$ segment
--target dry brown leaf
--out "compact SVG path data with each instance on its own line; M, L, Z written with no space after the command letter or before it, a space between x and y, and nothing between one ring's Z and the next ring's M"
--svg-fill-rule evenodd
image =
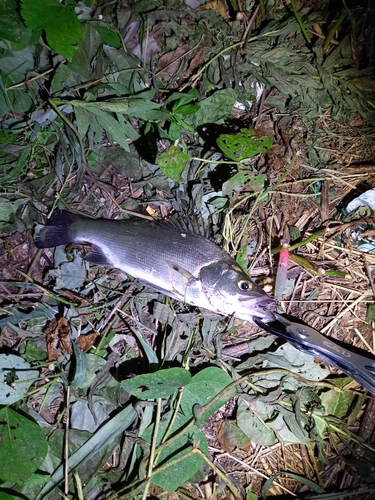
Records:
M163 77L165 81L169 81L170 78L175 75L178 70L181 63L181 60L189 49L188 45L184 45L175 49L165 54L160 57L157 63L156 70L160 77Z
M94 332L96 333L92 333L85 335L81 335L77 338L76 343L76 344L83 352L87 352L91 349L93 345L95 340L99 334L100 333Z
M189 70L192 71L194 70L201 65L204 60L205 54L206 56L207 50L205 49L200 49L202 50L198 50L194 57L192 59L189 66Z
M71 354L71 346L70 342L71 330L68 320L65 318L58 318L60 319L55 319L48 324L44 332L46 338L47 346L47 360L50 361L58 360L60 355L57 349L59 346L64 354Z
M227 443L226 439L225 430L225 420L221 420L216 422L215 423L216 433L216 437L220 444L220 446L225 452L230 453L234 451L235 447L232 445Z
M226 20L227 20L231 17L228 15L226 4L221 0L212 0L199 7L199 10L213 10L218 13Z

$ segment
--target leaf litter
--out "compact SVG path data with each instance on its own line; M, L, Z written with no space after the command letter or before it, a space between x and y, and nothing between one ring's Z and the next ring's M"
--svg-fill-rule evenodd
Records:
M118 271L84 265L81 246L37 253L33 245L31 229L58 206L110 219L135 215L164 217L173 213L185 220L193 210L212 226L213 237L272 292L278 247L284 238L291 244L287 286L282 292L281 308L332 337L373 352L373 255L360 250L358 242L373 243L372 212L359 220L344 220L346 202L372 185L374 161L373 59L365 60L359 35L372 42L366 7L344 11L358 22L330 33L335 16L328 4L318 11L304 5L298 17L276 5L259 11L252 3L234 17L221 4L209 3L201 10L175 2L158 8L139 2L117 13L117 25L113 25L113 5L74 8L51 2L36 20L31 2L22 1L21 17L14 18L14 1L6 0L6 12L16 28L2 28L0 69L6 84L1 89L0 225L1 325L2 406L0 432L22 446L24 437L17 426L34 436L27 446L28 455L15 454L20 463L10 465L1 486L30 498L58 498L62 492L72 498L82 483L85 498L144 498L172 490L195 497L196 488L205 488L205 497L236 498L287 494L302 498L304 491L359 491L369 498L373 487L372 401L353 380L245 324L186 307L140 285ZM55 8L65 10L59 37L50 20ZM63 463L78 474L69 479ZM224 432L215 432L223 422L228 425ZM121 48L120 34L130 51ZM256 99L257 89L263 89L262 99ZM69 459L60 460L67 446ZM47 43L38 41L42 30Z

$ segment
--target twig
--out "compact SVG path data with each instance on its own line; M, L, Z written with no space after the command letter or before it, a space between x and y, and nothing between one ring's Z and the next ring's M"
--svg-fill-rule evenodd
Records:
M44 72L33 77L29 79L27 79L19 83L18 83L6 88L6 91L14 89L24 85L26 85L31 82L43 77L48 74L55 70L55 68L50 68Z
M248 36L249 38L251 28L254 21L258 13L260 6L261 5L257 5L251 17L248 22L245 30L241 40L244 42L244 48L246 48L247 42Z
M65 425L64 448L64 491L65 495L68 495L69 489L69 439L70 409L69 405L70 397L70 386L68 385L66 389L66 416Z
M244 467L250 470L261 477L268 480L269 478L268 476L239 459L229 453L223 451L212 447L210 445L209 450L211 451L220 453L220 457L228 457L234 461L240 464ZM289 494L296 497L297 495L290 490L286 488L276 481L272 484L276 485Z
M330 321L327 325L320 330L321 333L324 333L331 329L338 321L341 318L348 312L352 309L359 303L361 302L366 295L367 294L361 294L361 296L357 298L354 302L337 314L334 319Z
M355 333L357 334L360 339L364 344L367 348L371 354L375 354L374 351L373 347L372 349L371 347L361 333L357 328L354 328Z

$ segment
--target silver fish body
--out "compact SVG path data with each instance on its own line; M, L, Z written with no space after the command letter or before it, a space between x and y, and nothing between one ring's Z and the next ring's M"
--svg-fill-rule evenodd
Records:
M138 279L139 282L180 301L227 316L231 316L250 321L255 316L266 322L275 320L272 312L275 308L275 303L262 289L257 286L229 255L208 239L164 223L139 220L115 220L93 219L64 211L56 211L46 225L35 235L35 245L41 249L75 242L90 243L94 248L85 257L90 263L117 268Z

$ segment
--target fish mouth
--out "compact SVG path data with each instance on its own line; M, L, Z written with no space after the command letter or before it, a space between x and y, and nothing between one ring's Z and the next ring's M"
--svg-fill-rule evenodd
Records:
M248 312L249 318L255 317L261 320L262 322L267 323L275 321L275 317L273 313L276 310L277 304L273 299L267 296L262 297L257 297L251 301L248 305ZM245 302L249 299L242 301L240 302ZM254 304L250 303L254 301Z

